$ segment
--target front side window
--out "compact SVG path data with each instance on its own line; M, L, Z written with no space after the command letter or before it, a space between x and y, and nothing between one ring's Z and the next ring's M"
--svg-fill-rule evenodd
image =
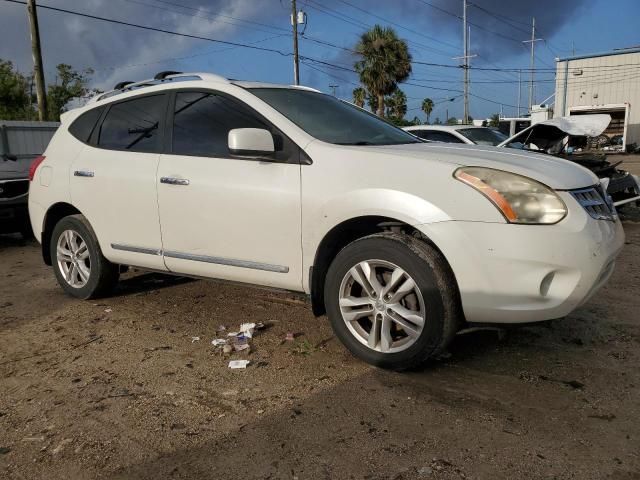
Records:
M178 92L176 96L173 125L172 144L172 153L181 155L217 157L229 157L228 140L228 134L230 130L238 128L255 128L273 130L251 110L239 102L222 95L209 92ZM278 150L277 137L274 136L274 142Z
M112 105L107 114L100 128L97 144L100 148L138 152L147 152L154 153L159 152L161 147L160 124L165 111L165 95L152 95L129 100Z
M322 141L335 144L348 145L391 145L417 143L422 143L412 135L353 105L339 100L335 97L316 92L306 90L289 88L250 88L249 91L278 111L310 135Z

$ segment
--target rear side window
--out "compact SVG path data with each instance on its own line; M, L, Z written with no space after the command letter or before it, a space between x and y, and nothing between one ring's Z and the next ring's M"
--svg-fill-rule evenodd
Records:
M464 143L463 141L451 134L446 132L433 130L419 130L412 132L419 137L433 142L456 143Z
M257 114L240 102L218 94L205 92L179 92L176 96L174 115L172 143L172 153L182 155L217 157L230 157L228 146L228 134L230 130L237 128L258 128L272 130ZM278 138L273 139L278 150Z
M104 110L104 107L100 107L89 110L81 115L73 122L69 128L69 132L77 139L84 143L88 143L90 137L98 121Z
M152 95L118 103L111 106L100 128L97 143L100 148L141 152L155 153L160 151L161 143L160 126L165 110L165 95Z

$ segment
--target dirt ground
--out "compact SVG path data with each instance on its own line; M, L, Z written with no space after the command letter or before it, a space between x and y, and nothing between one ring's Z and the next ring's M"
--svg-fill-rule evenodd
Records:
M115 297L86 303L66 297L56 284L51 269L42 264L38 246L8 235L0 240L0 479L162 479L167 478L264 479L640 479L640 222L625 223L627 242L611 282L591 301L564 320L503 332L479 331L458 336L446 356L410 373L392 373L372 368L352 358L334 337L325 318L314 318L305 299L257 289L136 272L126 273ZM247 370L229 370L227 360L210 344L222 324L232 331L244 322L264 322L267 328L256 333L250 352L234 353L231 358L252 360ZM284 341L287 332L296 333L294 341Z

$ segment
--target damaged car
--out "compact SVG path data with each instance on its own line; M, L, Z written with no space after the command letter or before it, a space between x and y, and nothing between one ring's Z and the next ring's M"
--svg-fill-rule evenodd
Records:
M531 150L566 159L587 168L597 175L612 198L616 207L635 202L640 205L640 178L620 168L621 161L610 162L605 154L596 152L590 150L590 139L600 137L611 121L611 116L607 114L590 114L586 115L560 117L544 121L533 125L497 145L503 147Z

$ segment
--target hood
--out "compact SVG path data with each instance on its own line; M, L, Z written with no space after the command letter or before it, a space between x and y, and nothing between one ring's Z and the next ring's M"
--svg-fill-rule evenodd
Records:
M583 115L560 117L551 119L537 123L521 131L498 145L500 148L516 142L524 144L533 143L541 149L546 150L569 135L574 136L580 136L595 137L603 133L609 125L612 117L608 114L590 114Z
M477 166L491 168L511 172L534 179L552 188L560 190L574 189L587 187L598 183L598 178L589 170L570 161L543 154L539 154L526 151L486 146L459 144L429 143L417 143L413 144L380 146L354 147L360 149L365 149L377 152L384 152L391 157L396 157L400 156L445 162L457 166Z

